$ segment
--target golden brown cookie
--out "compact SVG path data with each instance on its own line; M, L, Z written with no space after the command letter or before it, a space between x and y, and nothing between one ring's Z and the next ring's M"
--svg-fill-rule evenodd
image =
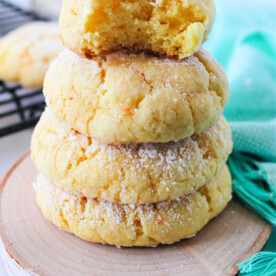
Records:
M115 54L93 60L82 59L68 49L62 52L52 64L46 75L44 86L44 93L53 112L61 121L65 121L81 133L86 134L102 142L119 144L124 143L150 143L176 141L207 129L218 121L229 96L228 82L223 68L213 59L207 51L202 49L194 55L184 59L180 62L175 59L160 58L144 55Z
M215 6L213 0L179 0L175 1L165 0L141 0L137 1L129 0L125 1L113 0L92 0L84 2L80 0L64 0L60 18L61 36L64 43L67 47L82 55L89 57L96 55L105 55L115 51L124 49L128 51L140 51L152 53L159 55L176 56L183 58L191 55L199 49L202 43L206 41L211 30L215 17Z
M48 108L44 113L33 134L31 147L32 151L32 158L40 173L52 183L63 189L70 191L75 191L89 198L101 198L111 201L119 201L130 204L142 204L174 199L197 190L214 176L225 163L232 149L231 131L226 121L223 117L216 125L200 134L175 142L160 144L145 144L111 145L100 144L97 140L79 134L67 125L57 120Z
M124 246L154 246L160 244L166 244L176 242L184 238L190 237L194 235L215 216L219 214L225 207L231 198L231 178L227 166L224 166L213 179L199 190L191 194L176 200L144 205L126 205L119 203L113 203L103 200L95 199L91 199L74 194L64 192L55 186L50 184L46 179L40 176L34 185L37 202L46 218L62 229L72 233L81 238L92 242Z
M18 82L22 85L28 87L37 87L42 86L45 75L51 61L58 56L59 53L64 49L59 39L59 29L57 23L47 22L33 22L25 25L11 32L0 40L0 79L7 81Z

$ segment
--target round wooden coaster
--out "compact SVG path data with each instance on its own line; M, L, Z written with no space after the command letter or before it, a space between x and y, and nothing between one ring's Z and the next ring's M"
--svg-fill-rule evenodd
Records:
M60 230L44 219L35 201L35 195L31 185L37 174L37 172L28 153L19 160L10 170L2 181L0 188L0 233L2 240L2 252L6 251L4 261L9 275L15 275L15 270L23 275L63 276L100 275L214 275L235 275L238 270L236 263L241 261L251 256L262 248L271 233L271 226L266 222L242 206L237 201L232 201L223 213L211 222L193 238L187 239L175 244L166 246L159 246L155 248L117 248L113 246L89 243L78 238L73 235Z

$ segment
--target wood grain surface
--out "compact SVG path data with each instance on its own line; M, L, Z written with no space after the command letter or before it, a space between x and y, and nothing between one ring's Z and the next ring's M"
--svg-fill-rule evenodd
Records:
M238 271L236 263L251 256L262 248L271 233L271 226L266 222L245 208L238 202L233 200L222 214L213 220L193 238L187 239L175 244L153 248L117 248L112 246L90 243L82 240L69 233L60 230L44 219L35 201L35 195L32 187L32 183L36 177L37 172L31 160L29 152L13 166L2 180L0 186L0 233L4 247L11 259L15 263L29 275L34 274L45 276L117 275L235 275Z

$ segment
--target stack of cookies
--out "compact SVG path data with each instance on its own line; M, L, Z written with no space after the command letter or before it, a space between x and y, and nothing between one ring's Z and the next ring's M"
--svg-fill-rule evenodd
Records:
M89 241L124 246L153 246L175 242L194 235L210 220L223 210L231 198L231 177L225 163L232 149L231 131L225 119L221 114L229 96L228 82L222 67L200 46L207 38L215 18L215 8L212 0L181 0L177 1L159 0L104 0L64 0L60 19L61 37L65 46L71 49L64 50L49 68L43 85L48 106L34 132L32 140L32 158L40 173L34 186L38 203L45 217L59 227Z

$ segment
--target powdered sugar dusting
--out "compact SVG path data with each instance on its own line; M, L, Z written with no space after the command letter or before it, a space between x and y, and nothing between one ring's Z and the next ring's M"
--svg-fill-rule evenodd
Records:
M147 183L150 182L147 186L151 185L151 190L147 193L162 193L164 200L173 194L175 190L184 189L179 186L186 185L186 194L195 190L194 185L200 185L205 183L217 171L224 163L232 148L231 139L231 131L224 118L211 128L203 133L175 142L155 144L146 143L142 144L114 145L104 144L94 139L88 137L77 132L65 123L57 120L47 107L47 111L43 114L42 119L46 122L41 124L41 129L49 128L47 134L53 142L53 146L60 148L64 145L70 145L70 147L66 147L67 154L67 158L63 158L64 164L61 164L64 172L70 176L70 171L66 171L68 167L75 166L74 171L81 162L90 162L87 165L95 167L100 171L100 179L104 179L108 181L107 186L112 180L121 183L120 191L120 195L129 199L129 194L133 194L137 192L131 190L136 181ZM208 172L210 167L214 172ZM179 192L174 198L181 195ZM133 203L138 199L133 198ZM87 174L86 169L82 173ZM109 177L109 173L113 174Z
M195 202L192 195L185 196L173 201L166 201L153 204L137 205L130 205L119 203L120 202L114 203L101 199L84 198L76 193L62 191L62 190L49 183L42 175L38 175L37 180L33 183L33 187L37 194L41 193L47 203L49 208L54 208L58 207L61 208L63 213L82 221L88 219L93 223L94 222L101 223L101 217L106 217L105 221L110 220L117 225L124 224L131 226L136 227L132 219L126 219L130 217L136 218L140 221L155 224L160 224L170 226L171 222L182 220L187 223L191 221L194 210L201 205ZM166 214L167 218L161 214Z

